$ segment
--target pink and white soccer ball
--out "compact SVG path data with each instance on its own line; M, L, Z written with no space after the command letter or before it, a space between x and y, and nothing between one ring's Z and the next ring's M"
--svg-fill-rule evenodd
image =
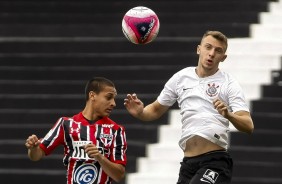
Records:
M142 6L138 6L129 10L124 16L122 22L122 29L123 33L127 39L131 42L135 44L146 44L152 42L157 36L159 31L160 25L159 19L155 12L153 11L149 8Z

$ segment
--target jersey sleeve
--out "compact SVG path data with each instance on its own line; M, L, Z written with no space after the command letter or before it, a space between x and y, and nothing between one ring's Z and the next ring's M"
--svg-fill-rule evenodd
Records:
M249 108L246 101L243 91L239 83L233 79L231 80L230 80L228 88L228 94L229 98L228 101L230 110L234 113L240 111L245 111L249 112Z
M63 118L60 118L53 127L45 136L41 141L40 147L45 153L45 155L49 155L58 145L63 144L64 138L63 124L64 120Z
M172 106L177 100L178 96L176 92L177 86L178 77L178 73L176 73L167 81L163 89L157 99L160 104L166 106Z

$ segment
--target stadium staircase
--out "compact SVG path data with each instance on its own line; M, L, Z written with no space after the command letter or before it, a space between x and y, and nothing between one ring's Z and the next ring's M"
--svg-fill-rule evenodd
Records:
M268 3L276 0L247 0L242 3L238 0L227 1L215 0L211 2L207 0L187 1L183 0L171 1L158 0L154 1L122 1L82 0L78 1L56 0L16 0L8 1L0 0L0 120L0 175L1 183L42 183L65 183L65 169L62 163L62 149L58 149L50 156L39 162L31 162L27 157L27 151L24 145L26 138L31 134L36 134L40 137L44 136L60 116L74 115L84 107L84 90L85 82L94 76L103 76L113 80L118 91L117 106L110 117L126 127L128 143L128 154L127 177L122 183L132 184L175 183L182 154L177 145L179 134L178 110L174 110L152 124L143 124L129 115L123 107L123 100L126 94L134 92L147 104L155 100L167 79L180 69L197 63L196 47L204 30L221 30L231 39L230 63L240 60L241 64L236 65L224 63L225 70L235 69L240 73L234 73L240 80L247 91L257 129L251 137L235 132L231 134L231 152L235 159L234 182L243 184L254 183L281 183L281 140L281 98L281 58L277 59L281 53L281 34L281 27L255 25L250 30L250 24L259 24L259 12L268 12ZM140 5L150 7L159 15L161 26L157 40L147 45L135 45L128 42L123 35L121 29L121 21L125 12L131 8ZM281 14L281 9L272 14L265 13L265 25L268 18L272 21ZM255 71L250 71L257 63L248 64L246 62L263 60L270 63L261 63L261 68ZM260 100L259 83L265 84L262 88L263 96ZM280 40L267 41L274 33ZM260 41L251 41L246 38L250 36L258 37ZM273 9L280 7L282 3L273 4ZM249 46L249 50L242 47L242 42ZM263 30L271 28L268 33ZM240 79L243 70L245 75ZM246 39L236 40L237 37ZM254 72L259 75L250 75ZM175 105L172 109L178 109Z

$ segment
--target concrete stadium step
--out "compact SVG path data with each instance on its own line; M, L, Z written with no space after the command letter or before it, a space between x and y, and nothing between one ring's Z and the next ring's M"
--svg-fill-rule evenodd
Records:
M277 12L279 11L275 12L264 12L260 13L259 19L260 18L261 27L267 28L267 26L271 26L269 27L276 25L275 27L281 27L281 21L280 21L282 16L281 12ZM254 27L258 28L259 26L257 25Z
M113 52L105 53L99 53L95 52L91 53L46 53L48 54L38 53L7 54L1 53L0 56L1 61L0 66L30 66L34 67L41 66L62 66L66 67L75 66L91 66L89 67L98 66L146 66L150 65L154 66L159 65L165 66L176 65L183 65L187 66L191 65L195 66L198 62L198 56L195 49L195 52L191 53L186 52L184 53L167 52L161 53L134 52L128 53L117 53ZM272 60L269 57L268 60Z
M102 76L111 79L127 80L130 78L136 80L144 80L148 79L161 80L168 79L177 71L183 68L183 66L172 66L142 66L138 67L134 66L133 67L117 66L105 66L97 67L99 66L87 67L0 67L0 78L3 80L34 80L35 77L38 80L82 80L87 81L93 77L98 76Z
M230 141L230 145L235 146L239 146L243 144L245 146L264 147L269 147L267 148L273 147L277 147L281 146L281 142L282 132L281 130L254 130L254 132L250 135L244 133L238 132L231 132Z
M270 25L261 26L257 25L252 25L251 30L251 36L254 37L259 40L272 40L277 41L275 40L280 39L281 41L282 37L281 34L279 34L282 30L282 25L280 25L274 24L276 25L271 26L273 25L268 26ZM279 16L272 16L277 18L276 19L277 21L281 20L282 16L282 14Z
M0 175L1 179L3 182L16 183L23 183L23 182L31 184L41 183L44 181L48 181L48 183L66 183L65 170L62 169L58 170L51 170L39 168L29 169L18 169L16 168L12 169L0 168Z
M25 150L26 152L26 154L0 154L1 168L10 169L14 168L21 169L40 168L48 169L52 170L65 169L62 162L63 156L63 151L61 155L51 155L44 158L39 162L34 162L30 160L29 159L27 155L27 150Z
M282 86L278 85L263 85L262 88L262 97L269 98L282 98Z
M255 162L261 162L263 157L263 162L274 163L282 163L282 159L280 155L282 154L282 146L276 147L267 147L257 146L259 147L251 146L243 146L245 145L239 146L235 146L231 145L231 146L229 149L230 154L233 158L235 163L236 162L248 161Z
M7 80L0 81L1 86L0 90L0 94L58 94L68 94L81 95L83 92L86 82L87 81L67 81L61 80L63 81L52 80L54 81L48 80ZM137 93L135 94L147 93L151 94L154 93L156 94L161 92L166 81L162 80L135 80L133 84L131 80L112 80L115 84L118 94ZM15 85L19 87L22 90L15 90Z
M266 162L260 161L262 162L241 161L243 162L238 161L236 162L234 162L234 166L233 175L235 177L258 177L268 178L271 179L276 177L279 176L281 177L281 171L282 167L281 162L275 163L270 162Z
M84 38L72 38L69 37L65 38L15 38L2 38L0 45L1 53L75 53L120 53L118 54L131 52L132 53L158 53L167 52L171 53L175 52L179 52L196 51L197 46L200 42L200 38L189 38L181 40L157 40L150 44L145 45L138 45L130 43L125 37L118 39Z
M274 55L270 55L266 54L262 55L252 54L247 54L242 57L242 55L240 54L233 54L228 52L227 55L228 55L225 61L219 65L221 69L230 69L230 68L238 71L247 69L252 70L262 69L271 70L278 70L280 69L282 65L281 58Z
M268 98L263 98L258 100L254 100L251 102L252 110L252 111L257 113L260 112L265 113L263 112L270 113L282 113L282 98L274 98L270 97Z
M252 118L254 123L255 129L255 131L259 129L259 130L263 129L264 130L277 130L281 129L282 124L281 126L282 113L262 113L252 112Z
M232 39L229 39L229 44L228 53L233 54L242 54L240 55L248 54L246 55L260 53L260 55L268 55L279 56L281 55L281 51L282 41L278 40L277 41L267 40L259 40L244 38L236 38ZM255 49L252 48L257 48Z

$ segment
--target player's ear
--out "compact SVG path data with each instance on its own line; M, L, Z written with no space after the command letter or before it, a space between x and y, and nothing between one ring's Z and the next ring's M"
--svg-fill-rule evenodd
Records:
M198 45L197 48L197 54L200 54L200 45Z
M89 94L89 99L94 100L96 97L96 93L94 91L90 91Z
M225 62L224 61L227 57L227 55L225 54L222 59L221 62Z

